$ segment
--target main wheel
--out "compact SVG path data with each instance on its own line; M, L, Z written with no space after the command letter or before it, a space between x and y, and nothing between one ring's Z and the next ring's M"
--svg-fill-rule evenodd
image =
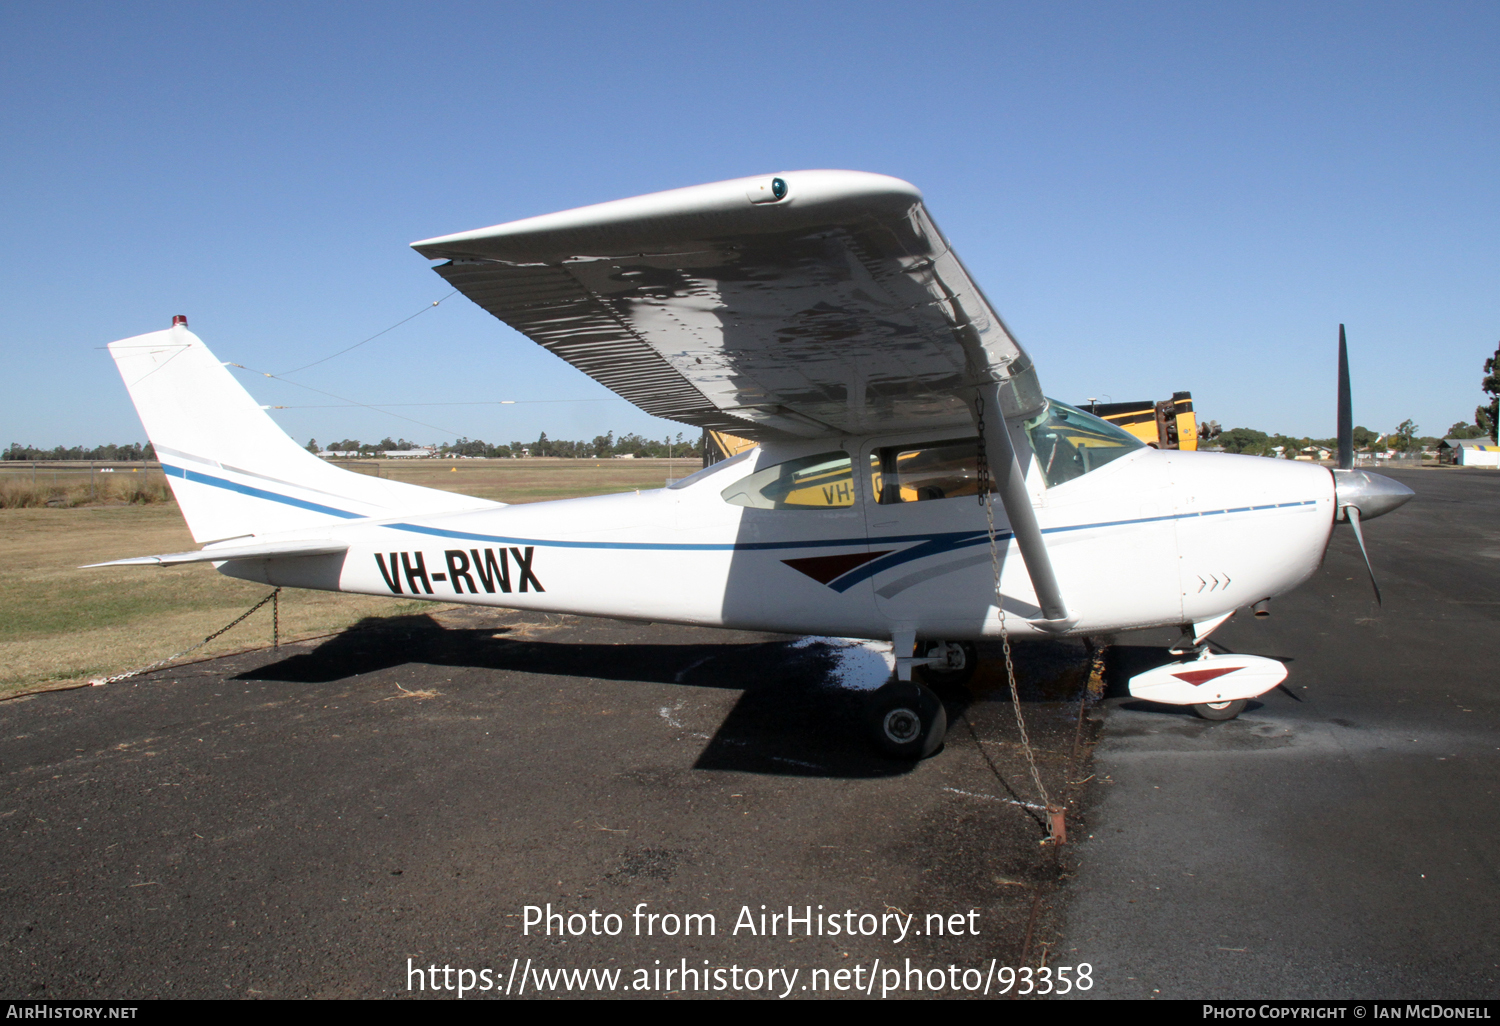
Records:
M1238 716L1246 707L1248 701L1243 699L1223 702L1194 704L1192 708L1198 716L1207 720L1216 721L1230 720Z
M919 643L917 649L925 658L941 657L946 659L946 666L920 666L921 677L927 683L936 687L954 687L964 685L973 677L978 665L977 649L972 642L931 641Z
M919 759L929 757L943 744L947 726L946 712L941 701L929 688L913 682L891 681L873 693L869 699L868 714L873 737L878 748L885 754L894 758Z

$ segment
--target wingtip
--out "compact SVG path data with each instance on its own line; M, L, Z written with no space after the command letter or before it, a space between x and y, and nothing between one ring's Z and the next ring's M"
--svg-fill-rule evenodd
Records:
M494 256L523 261L554 259L560 254L548 248L547 239L579 232L606 235L633 226L638 232L657 228L669 220L759 216L746 213L757 205L747 198L752 187L780 178L790 190L783 202L765 205L783 209L811 206L814 210L827 206L863 202L894 201L901 205L924 201L920 189L904 179L872 172L830 169L810 169L769 173L660 191L583 206L416 241L408 246L430 260Z

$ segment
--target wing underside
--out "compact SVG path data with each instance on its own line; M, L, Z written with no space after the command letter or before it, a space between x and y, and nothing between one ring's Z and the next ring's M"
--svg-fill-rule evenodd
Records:
M1007 404L1012 415L1041 406L1032 365L932 222L916 189L895 179L854 172L815 171L778 175L781 198L771 198L770 176L694 187L545 216L413 244L425 257L447 260L434 269L477 304L643 409L657 416L759 439L850 434L967 422L966 387L995 380L1008 382Z

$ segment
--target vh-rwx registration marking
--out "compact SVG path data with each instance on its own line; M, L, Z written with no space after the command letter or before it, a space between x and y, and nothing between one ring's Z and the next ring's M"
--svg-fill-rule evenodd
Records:
M465 584L470 594L512 593L510 557L514 556L518 592L545 592L533 570L534 546L493 549L445 550L443 554L445 572L429 572L423 551L407 552L375 553L374 557L382 577L393 594L403 594L403 579L409 594L434 594L433 582L446 583L457 594L465 594Z

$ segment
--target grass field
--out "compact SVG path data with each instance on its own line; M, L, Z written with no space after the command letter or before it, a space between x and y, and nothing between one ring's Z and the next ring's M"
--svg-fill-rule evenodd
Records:
M699 460L584 460L543 458L518 460L379 460L380 475L391 479L511 503L537 501L662 487L666 481L685 476L701 468ZM364 471L373 468L373 461L355 465Z
M206 563L172 568L126 567L80 570L79 565L132 556L196 549L175 503L129 504L115 497L110 503L47 507L45 503L0 509L0 696L78 682L144 666L202 640L269 592L267 587L220 576ZM662 487L663 482L697 470L696 460L534 460L366 461L351 470L511 503ZM289 590L280 597L282 640L337 631L369 617L403 615L432 604L372 597ZM271 643L271 615L269 606L189 658ZM0 487L22 488L23 471L0 467ZM77 498L78 481L70 482L69 503Z
M0 461L0 508L65 507L100 504L161 502L171 500L164 476L158 465L118 463L35 463L15 461Z

